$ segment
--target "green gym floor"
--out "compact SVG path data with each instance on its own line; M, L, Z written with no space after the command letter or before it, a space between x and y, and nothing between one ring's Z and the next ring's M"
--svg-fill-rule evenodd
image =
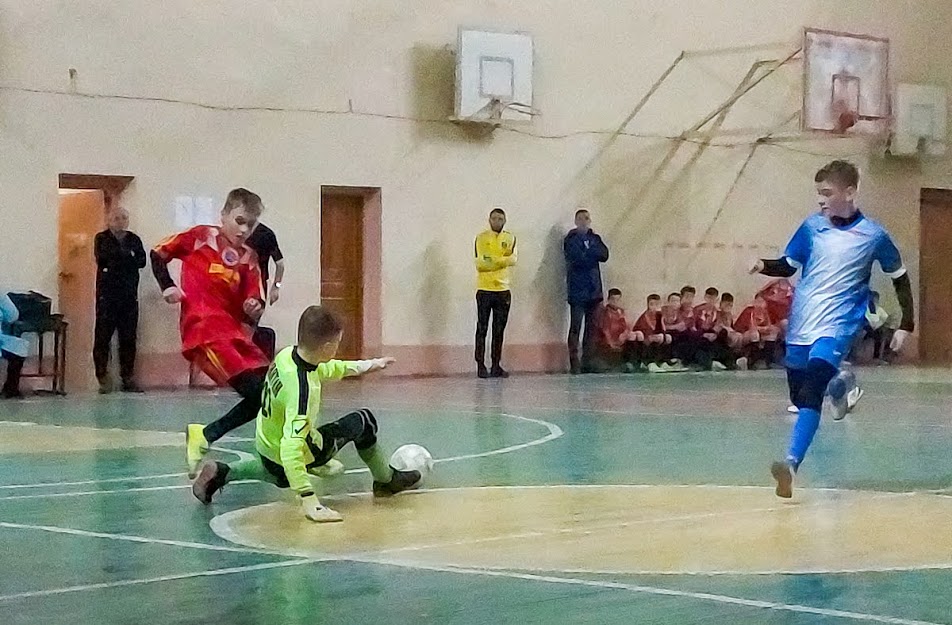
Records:
M787 413L782 372L622 376L516 376L509 380L380 378L339 383L325 391L325 417L366 405L379 416L382 444L423 443L439 461L424 490L376 503L367 494L371 479L350 449L341 456L352 472L325 484L326 502L346 517L340 525L309 525L287 492L262 483L230 484L208 508L193 499L184 473L181 429L189 421L210 422L235 401L231 393L153 393L140 396L75 396L0 402L0 624L216 624L621 623L952 623L952 378L948 371L886 368L858 370L867 396L845 422L824 421L789 502L774 497L768 463L782 456L793 420ZM227 460L252 450L253 425L220 442L216 456Z

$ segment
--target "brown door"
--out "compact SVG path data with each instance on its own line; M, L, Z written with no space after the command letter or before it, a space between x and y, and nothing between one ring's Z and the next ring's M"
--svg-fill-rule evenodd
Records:
M363 195L324 189L321 196L321 302L338 315L344 326L344 334L338 354L339 359L358 359L362 357L363 317L363 225L364 199Z
M941 365L952 365L952 261L949 256L952 249L952 190L923 189L921 195L920 274L920 313L919 342L921 359L924 364Z
M59 261L59 294L58 309L68 322L66 387L67 391L79 391L88 390L96 386L91 352L93 344L95 317L95 289L96 267L94 256L94 240L96 233L104 229L104 193L99 190L60 190L58 249Z

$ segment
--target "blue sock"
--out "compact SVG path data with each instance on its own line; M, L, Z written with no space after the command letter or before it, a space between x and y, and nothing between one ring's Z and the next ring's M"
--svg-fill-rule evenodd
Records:
M787 459L795 470L799 467L807 452L819 427L820 421L820 411L809 408L801 408L791 436L791 440L789 449Z

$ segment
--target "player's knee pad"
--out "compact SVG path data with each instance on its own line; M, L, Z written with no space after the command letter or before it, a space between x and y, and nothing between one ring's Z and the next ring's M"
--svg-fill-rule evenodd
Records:
M369 409L364 408L359 410L354 413L360 417L360 432L354 439L354 445L359 450L366 449L375 445L377 441L378 425L375 417Z
M823 399L830 381L837 375L838 369L831 364L821 359L810 359L798 393L796 403L797 408L815 410L819 412L822 408Z

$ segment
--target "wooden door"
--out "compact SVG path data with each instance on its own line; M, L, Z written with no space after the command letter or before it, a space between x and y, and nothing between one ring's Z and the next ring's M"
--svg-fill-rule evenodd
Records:
M59 288L58 311L62 313L68 323L66 389L70 391L89 390L95 386L95 375L92 357L95 317L95 293L96 265L94 255L94 240L96 233L104 229L104 193L99 190L62 190L60 195L58 244L59 266Z
M952 365L952 255L952 190L923 189L921 195L920 276L920 306L919 347L921 359L924 364L939 365Z
M363 235L364 200L362 195L322 189L321 203L321 303L335 312L343 323L344 333L337 357L344 359L358 359L362 357L363 317Z

